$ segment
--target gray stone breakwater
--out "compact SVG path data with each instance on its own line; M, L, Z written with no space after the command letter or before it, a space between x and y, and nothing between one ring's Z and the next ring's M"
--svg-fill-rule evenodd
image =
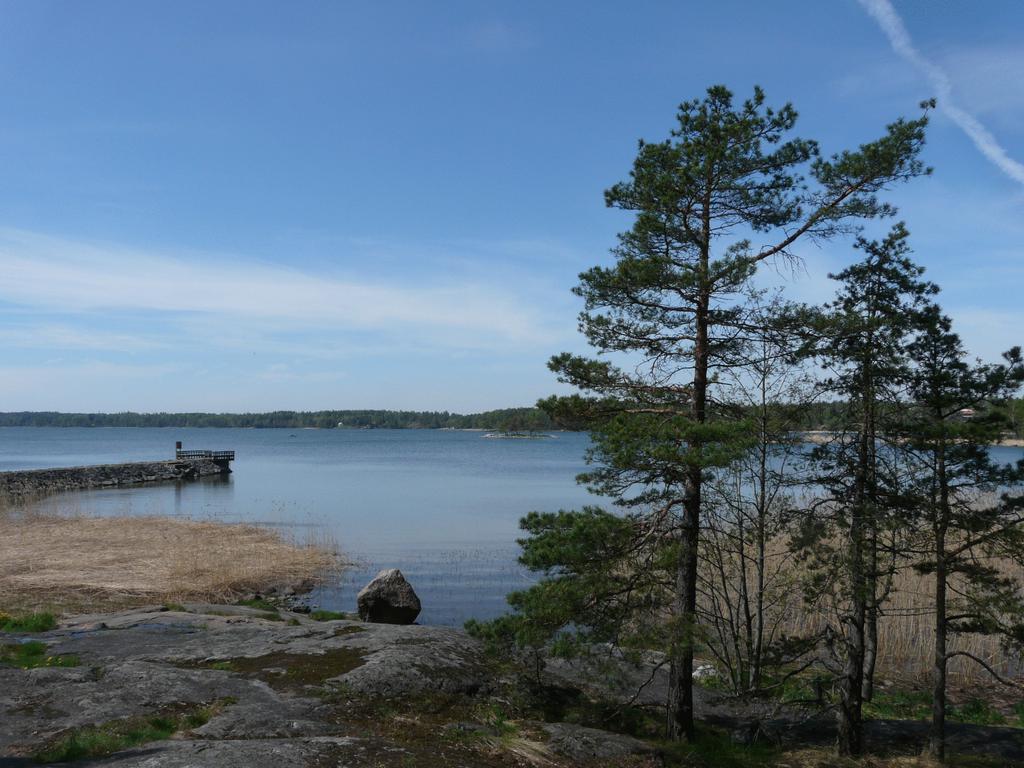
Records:
M190 480L205 476L230 473L230 469L210 459L175 460L102 465L4 472L0 472L0 498L18 498L76 490L124 486L155 482Z

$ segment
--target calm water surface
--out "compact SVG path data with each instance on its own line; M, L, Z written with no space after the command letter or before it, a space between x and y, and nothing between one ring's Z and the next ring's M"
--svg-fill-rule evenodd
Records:
M560 433L552 440L498 440L482 438L482 433L426 430L302 430L95 428L0 428L0 471L169 458L178 439L188 448L234 449L237 456L231 476L186 483L79 492L51 497L40 503L47 510L103 515L170 515L280 526L299 539L330 537L356 565L345 573L340 584L315 594L316 603L333 610L354 610L356 591L382 567L400 567L418 591L424 606L421 623L459 625L470 617L489 618L505 611L505 593L529 584L532 577L516 564L518 519L531 510L554 511L596 501L573 480L584 467L583 454L589 440L585 434Z
M460 625L469 617L490 618L505 611L505 593L530 584L532 576L517 565L518 519L531 510L554 511L600 502L574 483L575 475L584 469L585 433L560 433L552 440L498 440L482 438L482 433L426 430L302 430L94 428L0 428L0 471L169 458L178 439L190 448L235 449L237 457L230 476L186 483L79 492L50 497L39 504L46 510L103 515L172 515L201 519L250 522L280 527L299 540L330 538L356 565L346 571L340 583L315 593L315 603L333 610L355 610L355 593L382 567L399 567L407 575L423 601L422 623ZM1021 448L994 447L992 456L1003 463L1024 458Z

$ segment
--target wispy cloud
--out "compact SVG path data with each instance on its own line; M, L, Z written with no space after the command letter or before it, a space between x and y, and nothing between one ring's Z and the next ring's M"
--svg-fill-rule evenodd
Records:
M123 364L92 361L83 363L53 363L37 365L0 365L0 396L7 398L14 394L30 394L45 393L56 386L72 392L94 382L161 380L180 373L185 369L181 365L170 363L138 364ZM55 375L59 375L59 380L54 382Z
M59 313L140 313L194 323L205 318L278 329L321 329L336 332L361 331L431 339L442 344L492 345L531 344L550 339L550 329L540 309L519 298L506 286L448 277L415 285L397 281L350 279L320 270L303 270L212 254L192 255L187 258L117 246L95 245L13 230L0 231L0 262L3 266L0 300L24 307ZM89 341L66 332L64 343ZM61 333L48 332L58 342Z
M0 402L5 410L49 410L56 409L85 411L160 410L161 404L152 397L152 393L167 385L169 381L180 380L189 370L188 366L172 363L127 364L93 361L74 363L56 361L37 365L0 365Z
M321 371L313 372L296 370L290 365L283 363L276 363L256 374L256 378L269 382L331 382L346 379L349 375L347 371Z
M888 38L893 50L925 75L936 92L940 109L963 130L982 154L1008 176L1019 183L1024 184L1024 164L1010 157L992 133L974 116L957 105L952 97L952 88L949 76L944 70L921 54L915 46L901 18L889 0L858 0L879 25Z
M0 346L36 349L65 350L116 351L120 352L150 350L165 346L167 342L162 342L145 336L78 328L66 325L43 324L20 324L0 330Z
M1004 45L999 46L983 45L954 49L943 56L947 71L962 101L975 114L991 115L992 119L1018 127L1024 119L1024 47Z

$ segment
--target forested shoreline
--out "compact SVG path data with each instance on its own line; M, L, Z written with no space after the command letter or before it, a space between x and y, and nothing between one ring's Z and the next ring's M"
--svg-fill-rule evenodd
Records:
M507 408L472 414L459 414L442 411L353 410L301 411L279 411L260 413L144 413L132 412L112 413L0 412L0 427L107 427L286 428L353 429L376 428L399 429L496 429L539 430L556 428L547 414L536 408Z
M144 413L138 412L99 413L39 412L34 411L0 412L0 427L128 427L151 428L178 427L196 428L391 429L469 429L527 431L556 430L583 431L587 426L568 419L555 420L541 408L519 407L464 414L441 411L364 410L285 411L243 413L171 412ZM798 413L788 418L797 431L833 431L844 429L844 413L848 406L842 401L799 403ZM1005 418L1007 437L1024 438L1024 399L1018 398L997 406ZM792 404L775 404L780 411L792 408Z

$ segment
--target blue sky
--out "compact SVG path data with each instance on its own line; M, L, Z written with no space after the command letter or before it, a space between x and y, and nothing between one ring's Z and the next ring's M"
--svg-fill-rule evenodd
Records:
M584 349L574 327L579 302L569 293L578 272L603 260L627 218L603 207L603 189L627 175L638 138L664 139L678 103L721 81L743 97L759 83L773 103L792 101L801 114L798 133L819 140L827 153L875 138L892 118L915 115L921 98L940 96L925 156L936 173L890 194L911 231L917 259L943 287L944 302L973 353L989 358L1024 337L1024 3L947 3L918 0L836 0L828 2L388 2L20 2L0 2L0 410L242 410L345 408L481 409L529 403L557 388L544 362L555 351ZM821 302L831 291L826 275L854 257L847 241L800 248L806 269L787 285L792 298Z

